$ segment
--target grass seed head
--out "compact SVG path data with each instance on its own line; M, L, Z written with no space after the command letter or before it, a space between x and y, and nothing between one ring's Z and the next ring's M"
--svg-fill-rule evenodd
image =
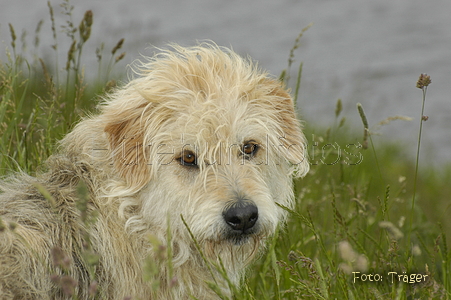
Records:
M416 85L417 88L423 89L428 86L431 82L430 76L424 73L422 73L419 77L419 78Z
M121 53L119 56L116 57L115 62L116 63L123 59L125 56L126 52Z
M15 42L17 38L13 25L11 23L7 24L9 25L10 32L12 41L11 42L12 47L14 50L15 46Z
M61 268L65 270L69 269L70 266L72 262L71 258L59 247L53 247L51 251L51 255L53 266Z
M120 39L119 41L112 50L112 55L115 55L116 51L120 49L121 49L122 46L124 42L124 38Z
M87 10L89 11L86 11L84 17L79 26L79 29L80 37L83 43L87 41L89 38L91 33L91 29L93 21L93 14L91 10Z
M66 70L68 70L70 69L70 65L73 60L74 62L74 56L76 49L76 41L74 40L71 45L70 50L69 48L68 54L66 66Z
M338 119L338 117L342 111L343 108L341 99L338 99L337 103L336 104L335 115Z
M66 296L73 296L75 292L75 288L77 287L78 283L75 279L69 276L65 276L53 275L51 277L52 282L60 286L63 292Z
M404 236L403 232L399 229L392 223L388 221L383 221L379 222L379 227L385 229L388 233L390 237L394 240L398 240L404 237Z

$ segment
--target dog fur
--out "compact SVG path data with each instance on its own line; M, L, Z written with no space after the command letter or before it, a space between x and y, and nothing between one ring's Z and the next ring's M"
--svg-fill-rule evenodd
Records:
M0 299L71 299L74 294L80 299L189 299L216 299L219 293L230 297L229 281L238 287L247 267L265 245L265 241L286 218L286 212L278 204L291 208L293 204L292 177L305 175L309 167L306 157L305 139L295 113L292 99L281 83L259 69L255 63L239 56L231 50L209 43L187 48L174 45L135 67L138 77L104 98L98 114L85 118L60 142L58 151L46 161L46 171L33 177L21 173L1 181L0 208ZM220 288L215 293L207 281Z

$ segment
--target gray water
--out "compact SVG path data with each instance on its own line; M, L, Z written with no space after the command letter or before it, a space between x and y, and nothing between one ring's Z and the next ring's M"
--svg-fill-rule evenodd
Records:
M428 73L433 79L428 91L425 114L430 118L424 124L422 154L424 162L440 165L451 161L451 0L269 0L171 0L165 1L147 0L74 0L73 22L78 25L86 9L94 12L94 28L85 53L85 61L88 61L87 72L97 73L95 50L104 41L106 49L111 49L120 38L125 38L124 51L128 52L121 68L143 54L151 55L150 45L163 46L168 42L176 42L185 45L192 45L197 40L212 40L221 45L230 46L240 54L252 56L264 68L277 75L286 68L289 52L298 33L310 23L314 23L301 39L301 46L295 51L296 59L293 72L302 61L304 63L299 106L302 117L312 124L326 126L333 125L336 99L342 98L344 105L344 114L353 127L362 126L356 108L357 101L363 104L371 126L390 116L401 115L412 117L412 122L397 121L378 129L381 136L374 136L373 140L377 143L387 140L394 140L405 146L406 156L415 156L421 104L421 90L414 87L420 73ZM23 28L28 32L28 50L32 50L33 32L40 19L45 20L40 37L40 52L52 60L50 21L46 0L0 0L0 37L2 50L0 56L4 57L5 50L10 42L8 23L13 24L19 36ZM61 53L60 64L65 61L65 54L69 45L64 43L64 34L59 31ZM59 1L52 0L58 23L63 25L65 18L60 14Z

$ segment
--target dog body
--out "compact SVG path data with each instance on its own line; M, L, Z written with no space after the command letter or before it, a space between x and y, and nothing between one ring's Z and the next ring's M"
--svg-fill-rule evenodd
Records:
M59 151L47 160L47 171L34 178L22 173L1 183L0 206L0 299L70 299L73 294L80 299L172 299L217 299L219 294L230 296L230 284L239 285L246 268L264 246L266 240L286 218L286 212L276 204L293 207L292 176L303 176L308 170L304 137L294 112L292 99L278 82L259 70L256 65L227 49L210 44L187 48L174 45L138 67L140 76L105 98L99 114L82 120L61 142ZM216 292L206 282L217 287Z

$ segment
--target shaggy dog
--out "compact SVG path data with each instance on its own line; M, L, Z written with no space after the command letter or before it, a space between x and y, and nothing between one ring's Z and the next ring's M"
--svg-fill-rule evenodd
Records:
M174 45L137 66L138 77L104 98L98 114L84 119L61 141L58 152L46 161L46 171L36 177L20 174L6 179L1 183L0 208L0 299L7 299L143 299L217 299L219 294L230 298L232 285L239 285L246 268L264 246L266 240L286 218L286 211L277 204L291 208L293 204L292 176L304 176L309 167L306 157L305 139L295 115L292 99L279 82L260 70L251 60L242 58L230 50L209 43L187 48Z

